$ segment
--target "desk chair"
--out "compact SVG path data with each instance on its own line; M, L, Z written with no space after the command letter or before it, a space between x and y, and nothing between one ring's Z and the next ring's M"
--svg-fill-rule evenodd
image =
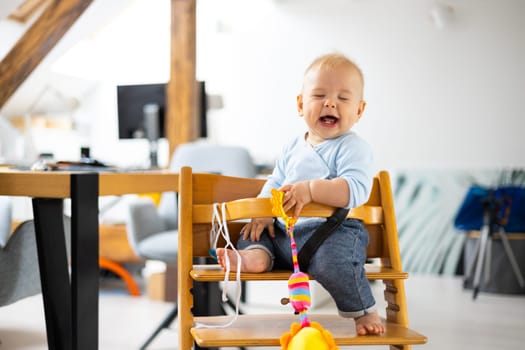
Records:
M215 282L224 280L224 274L220 268L212 269L208 265L204 268L193 263L195 257L208 256L210 247L210 232L214 203L226 203L226 213L231 242L235 242L244 223L233 221L257 217L272 217L270 198L256 198L265 180L259 179L246 179L209 174L194 173L191 168L185 167L180 170L179 183L179 246L183 246L178 256L179 320L179 350L190 350L193 346L206 347L252 346L279 346L279 337L288 331L292 323L298 321L298 316L293 314L293 310L286 314L261 314L239 315L237 320L230 326L223 328L196 327L196 323L210 325L223 325L231 320L231 316L195 317L191 311L195 300L191 291L195 282ZM366 256L379 260L377 264L366 264L367 277L371 280L382 280L385 286L384 298L387 302L384 334L376 335L357 336L353 320L342 318L334 313L325 315L314 314L310 316L311 320L320 322L323 327L330 331L338 345L389 345L391 349L409 349L411 344L422 344L426 342L426 337L408 328L408 317L404 281L409 275L402 270L391 188L388 172L381 171L374 179L372 192L366 205L350 210L349 216L363 220L369 232L370 240ZM288 280L292 271L273 271L265 273L241 273L241 280ZM326 217L331 215L334 208L312 203L303 209L302 216ZM228 280L234 281L237 274L231 273Z
M177 264L178 242L178 235L177 198L174 192L162 193L161 200L158 209L150 198L143 198L130 204L127 232L129 240L134 251L139 257L152 260L159 260L169 264ZM244 147L216 145L198 141L178 146L171 159L170 170L177 173L182 166L191 166L198 171L209 173L217 173L234 176L249 178L256 177L256 167L248 151ZM141 349L145 349L163 328L167 328L177 316L177 303L173 309L142 345Z

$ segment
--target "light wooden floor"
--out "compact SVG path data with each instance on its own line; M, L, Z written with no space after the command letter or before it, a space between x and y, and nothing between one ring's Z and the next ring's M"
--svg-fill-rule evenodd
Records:
M480 293L477 299L473 302L471 291L462 289L461 279L430 276L417 276L411 275L407 282L408 307L411 327L429 337L429 343L412 349L431 350L443 349L512 350L524 349L525 339L525 295L515 296ZM153 329L172 307L172 303L153 302L145 297L133 298L119 290L103 291L100 296L100 350L124 350L137 349ZM0 309L0 350L47 350L44 319L41 295L36 295ZM282 311L283 307L279 305L279 299L287 293L287 285L267 283L255 290L249 285L248 294L252 312L260 309ZM163 350L176 349L177 334L174 329L163 331L151 345L150 350ZM314 308L308 312L325 311L334 307L330 302ZM381 284L376 282L373 286L375 292L381 294ZM366 347L367 350L386 349L386 347Z

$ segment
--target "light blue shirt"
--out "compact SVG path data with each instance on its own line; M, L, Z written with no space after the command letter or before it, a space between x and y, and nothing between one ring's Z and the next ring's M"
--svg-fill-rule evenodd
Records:
M350 131L339 137L327 140L316 146L312 146L306 142L304 134L296 138L284 147L281 157L276 161L276 165L272 173L268 178L258 197L271 197L271 188L277 189L284 185L306 180L343 178L347 182L350 192L349 200L345 208L355 208L365 203L369 199L374 174L372 149L368 143L354 132Z

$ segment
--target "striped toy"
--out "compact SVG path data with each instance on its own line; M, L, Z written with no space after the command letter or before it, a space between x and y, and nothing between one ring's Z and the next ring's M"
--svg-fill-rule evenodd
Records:
M301 327L306 327L310 326L310 323L306 313L311 304L311 296L309 286L309 278L307 274L300 271L297 256L297 249L294 237L294 226L297 220L297 217L289 217L284 211L282 203L284 193L283 192L272 189L272 211L274 215L282 217L285 222L287 232L290 237L294 270L288 281L289 296L289 300L295 312L299 314L301 323Z

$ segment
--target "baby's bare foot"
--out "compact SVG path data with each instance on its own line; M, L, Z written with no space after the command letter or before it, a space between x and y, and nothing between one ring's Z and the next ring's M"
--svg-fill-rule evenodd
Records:
M366 314L355 319L356 326L356 330L358 335L374 334L379 334L384 333L384 326L376 310L372 312L367 314Z
M267 252L261 249L249 249L247 250L240 250L238 251L241 257L241 272L256 273L266 272L270 266L270 258ZM216 252L218 261L223 270L226 270L226 254L228 254L230 265L230 271L237 271L237 254L233 250L221 248L217 248Z

